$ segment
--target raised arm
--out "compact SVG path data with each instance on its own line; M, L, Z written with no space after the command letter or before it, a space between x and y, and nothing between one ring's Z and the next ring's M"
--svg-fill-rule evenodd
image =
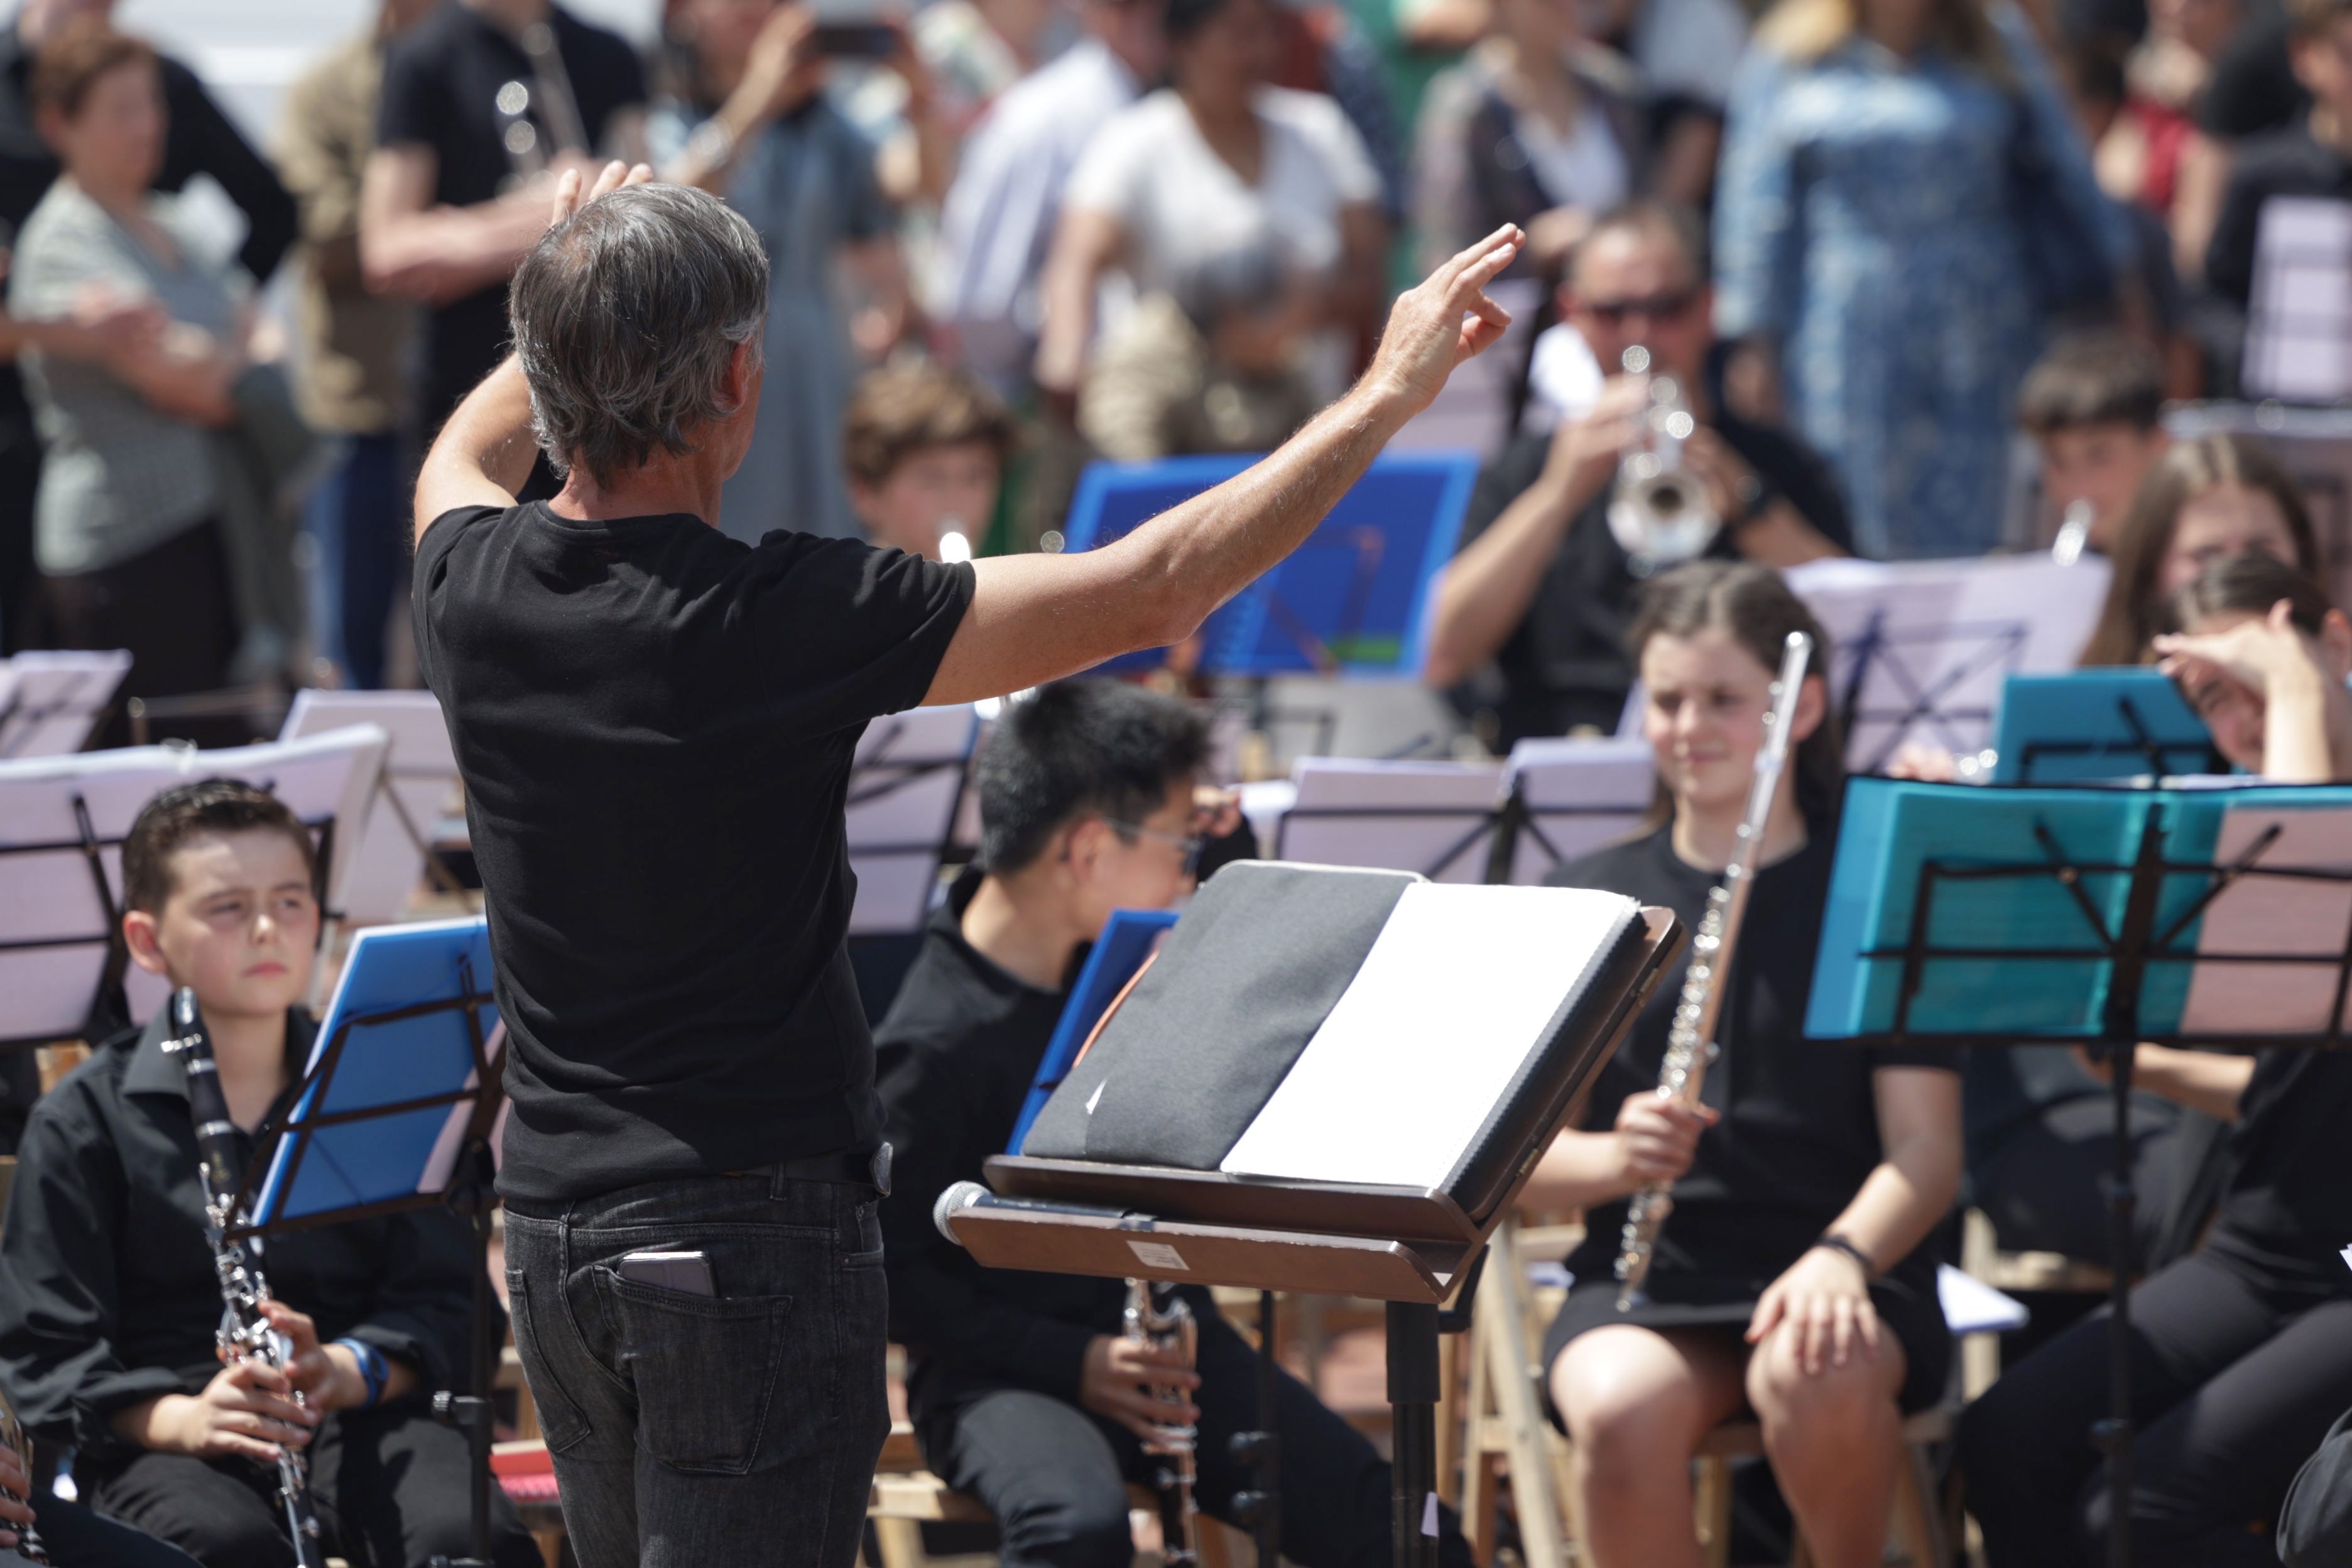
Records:
M359 250L367 286L373 291L435 305L459 299L505 279L544 230L546 207L542 197L515 195L465 208L434 205L438 154L423 144L397 143L380 147L369 156L362 185Z
M1276 451L1239 476L1173 509L1101 549L1072 554L995 557L975 562L975 595L925 700L934 706L1002 694L1076 672L1120 653L1170 645L1191 636L1212 611L1298 546L1402 425L1433 400L1456 365L1494 343L1509 320L1483 289L1514 258L1525 236L1507 226L1447 262L1396 302L1374 363L1356 386Z

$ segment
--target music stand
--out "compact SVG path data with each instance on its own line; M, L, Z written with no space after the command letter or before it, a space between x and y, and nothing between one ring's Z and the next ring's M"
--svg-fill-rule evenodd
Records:
M165 982L131 967L121 937L121 845L141 809L162 790L197 779L240 777L280 798L317 837L320 900L331 912L337 905L348 835L338 825L359 820L385 742L383 731L363 725L287 743L206 751L164 745L0 763L0 1048L75 1038L96 1040L149 1015L164 1000Z
M83 750L111 711L116 695L131 667L131 656L126 651L26 650L0 664L0 760L67 754Z
M2137 1044L2341 1049L2352 979L2352 788L2331 786L2171 789L1989 788L1850 779L1806 1033L1809 1039L1851 1045L1984 1047L2082 1045L2103 1052L2111 1066L2115 1163L2107 1184L2111 1260L2110 1415L2095 1428L2115 1499L2106 1555L2111 1568L2128 1565L2132 1442L2129 1352L2133 1185L2128 1111Z
M1304 758L1296 766L1297 796L1276 824L1274 858L1327 865L1355 866L1411 871L1439 882L1475 883L1486 879L1505 785L1503 775L1490 764Z
M435 1392L434 1413L467 1432L471 1452L473 1559L436 1560L436 1568L488 1568L493 1393L499 1345L488 1272L498 1134L505 1103L499 1074L504 1033L495 999L486 920L477 918L359 931L314 1043L305 1075L257 1188L257 1163L247 1170L232 1209L247 1216L227 1232L232 1239L269 1235L443 1205L468 1220L477 1253L471 1300L471 1393Z
M357 723L373 723L385 731L389 742L371 791L368 810L355 847L341 905L342 917L350 924L369 925L396 921L405 913L422 877L446 892L459 892L461 885L435 847L439 825L459 786L459 774L440 704L431 691L303 689L296 694L278 739L290 741Z
M846 841L858 884L849 928L852 936L919 932L934 902L979 731L979 719L970 704L911 710L876 720L866 727L855 752L845 805Z
M1551 870L1637 830L1654 802L1654 757L1648 742L1638 739L1526 739L1515 745L1506 767L1511 785L1498 835L1510 840L1494 865L1509 868L1507 879L1489 870L1487 880L1524 885L1539 884Z
M1472 1146L1443 1181L1427 1185L1272 1176L1023 1154L992 1157L985 1173L1000 1200L942 1208L941 1226L984 1266L1368 1297L1387 1302L1388 1394L1394 1414L1394 1561L1402 1568L1435 1564L1437 1522L1434 1429L1441 1305L1466 1298L1489 1233L1506 1215L1553 1134L1571 1118L1593 1072L1613 1049L1680 945L1680 928L1667 910L1641 910L1615 944L1599 951L1498 1100L1486 1106ZM1181 997L1181 987L1223 987L1227 975L1185 967L1181 927L1128 1004L1150 990ZM1286 1090L1321 1076L1310 1048L1256 1115L1225 1162L1231 1165L1282 1108ZM1420 886L1448 900L1592 900L1596 895L1512 889L1441 889ZM1394 1075L1370 1075L1358 1087L1392 1100L1390 1115L1419 1116L1415 1092ZM1055 1096L1092 1108L1101 1090L1074 1075ZM1390 952L1385 962L1402 965L1411 954Z
M2229 767L2215 747L2210 731L2170 679L2152 668L2093 668L2060 676L2011 676L2005 685L1994 736L1996 757L1991 782L1997 784L2051 784L2226 773Z

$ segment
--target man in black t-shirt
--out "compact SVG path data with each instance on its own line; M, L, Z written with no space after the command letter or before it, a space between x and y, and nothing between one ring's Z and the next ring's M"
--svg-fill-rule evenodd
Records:
M1043 684L1129 650L1171 645L1300 542L1391 437L1506 321L1481 290L1517 254L1518 231L1502 229L1401 299L1366 379L1256 468L1096 551L944 564L851 541L779 531L751 547L718 532L720 489L747 450L757 415L768 267L756 232L714 196L672 184L622 188L616 164L575 215L576 175L560 185L558 223L517 269L509 306L516 352L449 418L418 477L414 615L420 667L447 721L486 895L512 1106L500 1178L517 1343L552 1452L572 1545L583 1566L776 1563L845 1568L856 1552L873 1463L887 1429L879 1194L888 1184L870 1040L844 945L853 894L844 816L853 751L868 720L922 704L959 703ZM515 504L541 444L566 482L551 501Z
M1495 721L1490 743L1506 749L1526 736L1557 736L1584 725L1613 733L1633 678L1622 647L1638 584L1630 558L1610 531L1609 506L1654 376L1673 376L1697 422L1683 455L1724 524L1708 552L1784 566L1851 550L1846 509L1825 464L1790 433L1745 421L1709 405L1706 370L1713 342L1703 231L1694 215L1664 204L1638 203L1601 217L1574 254L1561 292L1562 312L1606 370L1615 371L1636 344L1651 353L1650 375L1613 375L1590 414L1564 422L1554 435L1517 437L1485 472L1472 496L1459 553L1440 582L1424 679L1432 687L1457 688L1494 665L1501 689L1471 693Z
M2309 196L2352 202L2352 0L2295 0L2289 10L2293 24L2291 55L2295 75L2311 95L2310 110L2290 128L2245 142L2234 161L2206 261L2206 280L2215 293L2243 310L2251 302L2263 207L2275 197Z
M551 186L537 176L584 165L591 155L641 159L646 89L641 63L626 41L545 0L450 0L388 47L385 58L377 150L368 163L362 197L361 258L370 289L428 305L412 421L420 438L429 438L452 408L498 362L504 352L507 279L543 229Z

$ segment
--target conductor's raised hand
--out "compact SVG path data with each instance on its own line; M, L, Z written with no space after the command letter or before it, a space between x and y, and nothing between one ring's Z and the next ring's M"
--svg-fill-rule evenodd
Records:
M1497 342L1511 322L1510 314L1485 294L1486 286L1508 268L1527 238L1518 227L1507 224L1444 264L1394 303L1367 381L1402 401L1415 414L1433 401L1455 366Z
M557 227L569 221L583 205L621 187L651 182L654 170L645 163L631 166L617 159L607 163L593 183L584 189L582 173L576 168L567 169L557 181L549 226Z

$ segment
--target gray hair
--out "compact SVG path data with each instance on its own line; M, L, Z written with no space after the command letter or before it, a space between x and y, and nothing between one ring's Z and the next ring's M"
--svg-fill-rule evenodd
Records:
M650 183L622 188L587 204L567 223L551 229L523 260L511 281L509 310L514 346L527 382L538 442L559 473L577 465L603 486L648 461L657 447L675 456L691 453L697 426L738 412L721 389L732 353L741 343L757 349L767 306L769 265L756 230L716 197L689 186Z

